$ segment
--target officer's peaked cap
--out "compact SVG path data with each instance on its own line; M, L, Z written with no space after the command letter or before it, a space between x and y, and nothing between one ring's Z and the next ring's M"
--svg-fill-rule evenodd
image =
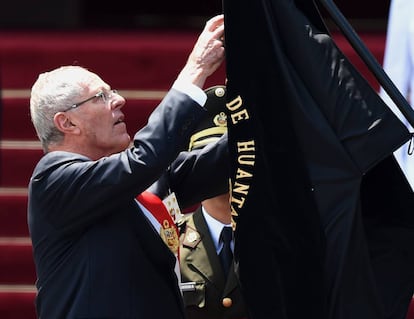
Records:
M222 85L217 85L206 89L207 99L205 106L207 113L204 119L200 123L191 137L188 150L199 149L210 143L217 141L227 130L227 120L225 104L226 100L225 94L226 92L226 87Z

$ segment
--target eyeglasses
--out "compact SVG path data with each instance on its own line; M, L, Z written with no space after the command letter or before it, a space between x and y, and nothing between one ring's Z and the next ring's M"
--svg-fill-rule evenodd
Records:
M118 91L114 89L107 92L106 92L102 90L97 93L93 96L82 101L74 104L68 108L63 112L79 107L81 105L94 99L102 99L103 104L104 103L106 103L116 94L118 94Z

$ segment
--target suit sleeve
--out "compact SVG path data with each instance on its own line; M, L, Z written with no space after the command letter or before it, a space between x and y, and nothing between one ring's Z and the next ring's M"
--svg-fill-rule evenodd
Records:
M208 145L202 149L198 150L181 152L166 171L162 175L159 180L148 189L161 198L165 198L170 192L175 192L180 207L184 209L194 205L207 198L213 197L226 192L229 190L229 169L227 139L227 134L225 134L216 142Z

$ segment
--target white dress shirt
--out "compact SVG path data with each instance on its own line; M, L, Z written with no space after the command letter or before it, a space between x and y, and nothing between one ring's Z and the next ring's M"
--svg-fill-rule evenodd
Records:
M213 241L216 248L217 255L222 250L223 244L220 240L220 235L223 228L227 226L231 227L233 225L229 224L224 224L214 218L208 214L208 212L202 206L202 212L204 217L206 221ZM231 248L233 252L234 250L234 240L232 240L231 243Z

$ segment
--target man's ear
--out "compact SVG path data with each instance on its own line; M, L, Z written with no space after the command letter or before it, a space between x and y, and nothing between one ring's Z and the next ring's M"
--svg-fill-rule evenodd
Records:
M70 117L67 116L66 112L59 112L54 115L54 123L58 130L65 134L79 134L80 132L79 127L78 127L74 124L71 122Z

